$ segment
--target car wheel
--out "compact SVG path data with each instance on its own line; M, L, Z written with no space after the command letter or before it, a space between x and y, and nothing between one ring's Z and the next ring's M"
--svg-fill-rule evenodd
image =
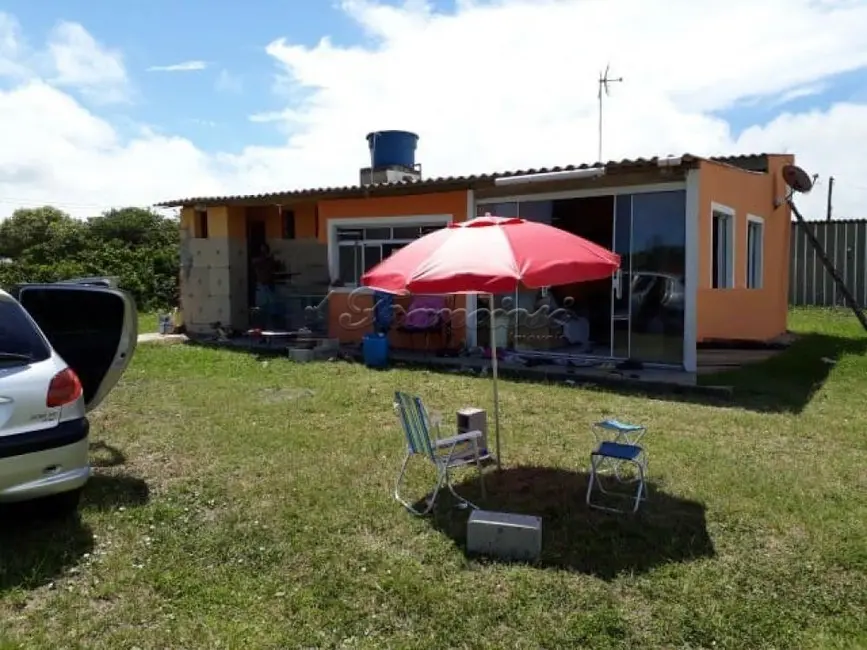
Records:
M74 490L61 493L42 499L40 505L40 509L48 518L64 518L69 517L77 513L83 489L82 487Z

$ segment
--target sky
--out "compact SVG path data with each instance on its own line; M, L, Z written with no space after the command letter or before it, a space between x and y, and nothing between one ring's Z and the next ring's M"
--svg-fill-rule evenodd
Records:
M417 159L427 177L595 162L597 153L597 78L606 65L624 82L613 85L604 110L603 160L687 153L703 156L767 152L790 153L818 181L812 193L797 200L807 218L824 218L828 178L834 176L834 215L842 219L867 216L867 0L406 0L256 0L185 0L114 3L97 0L5 0L0 5L0 219L20 207L51 204L83 218L120 205L148 205L174 198L357 184L358 170L370 160L364 135L376 129L406 129L420 134Z

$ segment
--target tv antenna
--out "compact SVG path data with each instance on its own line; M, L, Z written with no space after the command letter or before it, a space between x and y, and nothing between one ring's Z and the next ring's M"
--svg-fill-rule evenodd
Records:
M613 78L609 77L610 64L607 64L604 72L600 74L598 81L598 116L599 120L598 127L598 156L597 161L602 163L603 122L603 96L610 96L610 91L609 84L623 82L623 77Z

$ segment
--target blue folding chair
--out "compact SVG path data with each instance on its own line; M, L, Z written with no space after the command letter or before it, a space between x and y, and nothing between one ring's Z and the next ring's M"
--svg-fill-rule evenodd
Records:
M624 510L592 503L592 491L596 486L602 494L629 498L634 500L631 512L636 513L641 503L647 499L646 477L647 473L647 455L643 447L636 443L646 434L646 427L624 423L614 420L607 420L594 425L594 431L597 435L598 446L591 454L591 471L586 496L586 502L589 507L615 512L624 512ZM603 483L603 476L609 475L611 469L610 475L620 484L637 484L635 494L606 489ZM626 477L621 468L625 465L634 468L637 473L632 477ZM600 432L611 432L615 434L613 440L601 439Z

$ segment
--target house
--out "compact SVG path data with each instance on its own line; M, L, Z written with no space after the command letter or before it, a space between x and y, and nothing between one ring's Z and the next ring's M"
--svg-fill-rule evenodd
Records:
M768 341L786 332L790 221L781 168L795 161L792 155L763 154L716 158L685 155L458 177L424 179L414 157L417 135L387 130L368 135L373 164L361 170L359 185L254 195L180 199L163 203L164 207L180 207L182 232L181 279L182 309L190 332L212 331L212 323L243 330L250 325L254 291L250 261L264 241L288 269L280 288L289 328L308 326L343 342L359 341L372 327L372 293L356 289L361 273L428 230L487 213L544 221L613 249L622 256L622 269L610 280L495 297L496 307L504 309L495 324L500 343L536 355L567 355L633 360L696 371L698 344L717 340ZM455 317L449 332L450 344L487 345L491 336L482 297L454 295L447 304L464 318ZM393 332L394 347L442 346L444 342ZM547 322L522 317L543 303L558 310Z

